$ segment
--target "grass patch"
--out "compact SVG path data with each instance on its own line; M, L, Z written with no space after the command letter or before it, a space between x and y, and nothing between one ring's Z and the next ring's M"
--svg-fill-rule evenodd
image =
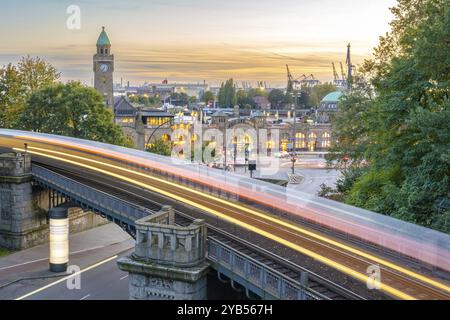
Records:
M0 248L0 257L8 255L10 252L7 250L3 248Z

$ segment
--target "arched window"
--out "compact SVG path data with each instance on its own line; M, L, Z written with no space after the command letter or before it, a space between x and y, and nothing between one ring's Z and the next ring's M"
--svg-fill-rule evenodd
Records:
M331 145L331 137L330 133L326 132L324 134L323 132L322 139L322 148L329 148Z
M306 148L306 138L305 134L300 132L301 133L296 133L296 149L302 149Z

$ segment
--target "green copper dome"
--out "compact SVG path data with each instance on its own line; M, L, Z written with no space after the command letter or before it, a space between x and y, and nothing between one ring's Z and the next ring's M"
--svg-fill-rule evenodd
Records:
M107 46L111 45L110 41L106 32L105 31L105 27L103 27L100 35L97 42L97 46Z
M330 102L335 103L339 102L340 99L343 94L341 91L334 91L336 92L332 92L325 96L321 102L323 103L326 102Z

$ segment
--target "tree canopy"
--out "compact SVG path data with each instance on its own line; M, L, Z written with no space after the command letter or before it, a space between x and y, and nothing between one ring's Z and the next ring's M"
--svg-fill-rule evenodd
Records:
M224 108L232 108L236 105L237 101L236 96L236 90L233 79L229 79L224 84L223 82L219 91L218 98L219 107Z
M202 96L201 101L205 103L205 104L209 104L207 103L211 102L215 101L215 97L214 93L210 91L206 91Z
M53 84L33 92L28 99L23 111L19 117L18 128L33 131L74 137L125 146L130 146L130 144L123 134L122 129L114 123L112 111L105 107L102 96L94 89L86 87L77 82L71 82L66 84Z
M342 162L343 155L349 155L351 165L346 170L348 179L341 181L345 202L413 222L450 232L449 210L438 206L440 200L450 198L450 103L449 98L450 78L450 11L447 0L398 0L398 5L392 11L395 17L391 23L392 31L381 38L373 59L364 62L352 84L352 89L343 96L335 123L335 134L339 142L333 149L334 153L330 158Z
M0 70L0 127L9 128L16 128L18 119L25 106L27 100L32 93L38 90L54 83L60 78L60 75L52 65L45 61L39 58L23 57L17 65L9 64Z

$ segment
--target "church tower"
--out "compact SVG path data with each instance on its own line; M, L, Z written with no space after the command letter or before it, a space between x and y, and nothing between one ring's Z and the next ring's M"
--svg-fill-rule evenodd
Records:
M101 93L104 98L105 103L111 110L114 106L113 85L114 59L114 55L111 54L111 44L108 36L105 31L105 27L103 27L100 35L97 42L97 52L94 56L93 61L93 65L95 77L94 80L94 85L95 89Z

